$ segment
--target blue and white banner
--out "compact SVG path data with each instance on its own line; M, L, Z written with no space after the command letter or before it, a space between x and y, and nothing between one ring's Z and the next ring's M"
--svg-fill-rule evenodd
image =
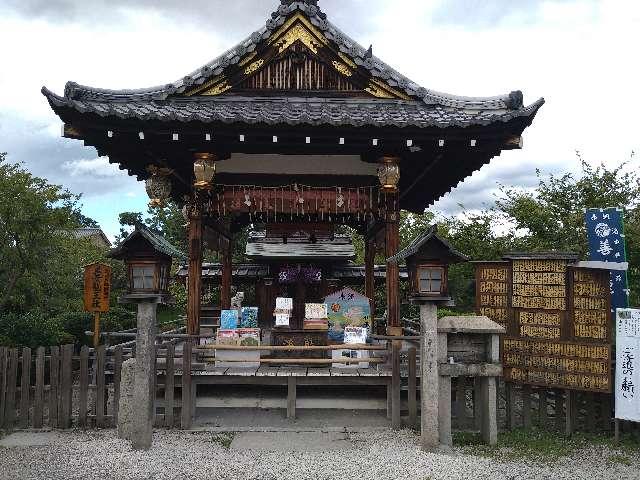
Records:
M610 278L612 313L618 308L627 308L629 304L629 293L626 269L621 266L627 263L624 227L624 211L619 208L609 208L605 209L588 209L585 215L588 238L590 261L612 263L611 280Z

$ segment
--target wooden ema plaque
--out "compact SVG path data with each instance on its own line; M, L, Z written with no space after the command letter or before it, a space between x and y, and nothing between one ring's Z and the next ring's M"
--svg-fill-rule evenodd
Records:
M546 387L597 392L610 392L612 387L611 362L611 327L609 277L608 271L570 267L566 260L538 259L515 259L510 263L480 263L477 268L477 311L507 328L507 334L502 340L501 349L505 381ZM506 286L494 284L506 276L495 269L506 270L511 283ZM506 322L496 313L506 312ZM506 294L506 306L497 306L503 302Z
M485 316L504 327L507 328L509 319L509 298L511 285L511 265L507 262L486 262L477 265L476 274L476 309L478 314Z

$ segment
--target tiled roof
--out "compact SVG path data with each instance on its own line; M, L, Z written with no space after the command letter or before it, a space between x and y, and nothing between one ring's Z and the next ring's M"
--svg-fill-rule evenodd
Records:
M456 126L483 125L498 121L507 121L517 116L533 116L543 103L542 99L527 108L523 108L523 95L519 90L497 97L463 97L438 92L421 87L383 62L332 24L313 0L298 1L282 0L281 4L264 26L236 46L192 73L171 84L139 90L107 90L83 86L70 82L66 85L64 97L58 97L43 87L43 93L54 108L65 106L84 112L91 112L103 116L127 118L213 122L243 121L253 123L323 124L366 125ZM350 57L354 63L368 71L372 76L403 92L414 100L409 102L385 101L374 99L362 102L309 99L264 99L246 98L232 99L228 97L213 99L197 97L195 102L185 102L174 97L202 85L211 79L224 73L228 67L236 65L248 54L255 52L260 44L267 39L296 12L302 12L317 29L333 42L341 53Z
M474 111L451 108L438 105L426 105L419 101L349 98L340 99L330 98L253 97L231 96L143 101L139 100L116 101L78 100L60 97L45 89L43 92L54 109L67 107L82 113L92 113L99 116L146 121L150 120L213 123L235 123L279 125L328 125L393 127L455 127L484 126L501 122L505 123L520 117L532 117L543 104L542 99L529 107L517 110L487 111Z
M79 239L84 238L99 238L103 242L105 246L109 247L111 246L111 242L100 228L78 228L73 231L74 237Z
M565 260L571 262L577 261L579 257L578 253L555 251L543 251L539 252L509 252L502 257L507 260Z
M311 242L308 238L288 237L286 244L282 238L269 238L260 233L253 233L249 238L246 247L246 254L249 258L258 259L330 259L336 261L347 261L355 258L355 249L349 236L336 236L333 240L329 239L320 239L315 242Z
M173 258L181 259L185 259L186 255L181 251L175 247L161 235L157 234L141 224L137 224L133 232L117 247L110 251L109 257L117 258L126 253L128 243L137 236L141 236L146 240L159 252Z
M467 261L468 257L454 249L448 242L437 235L437 225L433 225L416 237L406 248L387 260L389 262L398 263L419 252L424 245L431 241L435 241L439 243L448 251L450 258L459 261Z

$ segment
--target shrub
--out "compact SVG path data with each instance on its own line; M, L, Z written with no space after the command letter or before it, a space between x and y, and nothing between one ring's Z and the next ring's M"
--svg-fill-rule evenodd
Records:
M70 337L66 333L58 319L49 317L39 312L33 312L24 313L10 312L0 314L0 343L4 345L16 347L28 347L35 348L42 346L58 345L69 341Z

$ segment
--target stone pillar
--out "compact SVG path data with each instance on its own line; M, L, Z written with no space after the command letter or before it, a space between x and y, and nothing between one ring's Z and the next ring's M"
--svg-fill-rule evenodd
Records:
M438 405L439 427L439 432L440 444L447 446L452 446L451 413L451 377L447 376L439 376L439 401ZM448 363L448 333L438 333L438 364Z
M155 373L156 357L155 341L157 332L156 319L157 302L142 302L138 304L136 348L135 380L133 392L136 413L133 420L131 432L132 447L136 450L149 450L152 444L153 430L155 416Z
M135 406L135 401L133 397L135 378L136 359L133 358L123 362L121 369L120 392L117 429L119 438L130 441L132 437L131 433L134 419L136 415Z
M421 443L423 450L432 450L438 447L440 442L439 425L439 400L440 392L439 388L438 357L437 304L430 302L420 303L421 343Z
M481 434L484 442L490 445L496 445L498 433L497 418L497 386L495 377L482 377L480 381L480 411L482 416L481 425ZM499 344L499 335L493 334L487 338L487 359L488 363L496 364L500 363Z

